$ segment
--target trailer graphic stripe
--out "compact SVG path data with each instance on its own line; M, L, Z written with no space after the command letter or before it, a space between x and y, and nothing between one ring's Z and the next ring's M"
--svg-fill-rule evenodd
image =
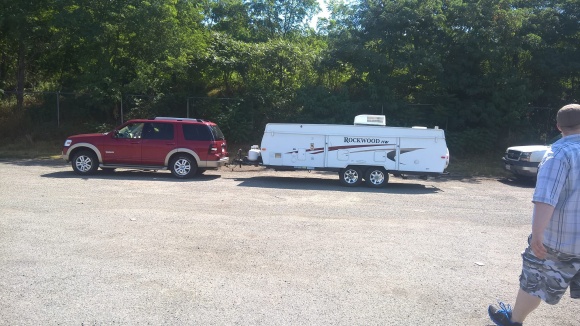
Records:
M372 144L368 145L350 145L336 146L332 146L328 148L328 151L334 151L342 149L353 149L357 148L376 147L381 147L381 146L385 147L388 147L384 149L387 149L395 147L395 145L379 144ZM320 148L315 148L307 149L304 151L313 154L317 154L325 152L323 147L318 147ZM294 150L292 151L285 153L287 154L291 154L298 153L298 150Z
M401 149L400 152L401 155L407 153L407 152L411 152L417 150L424 149L422 148L404 148L406 149ZM396 151L392 151L388 153L387 154L387 158L393 161L394 162L396 162L395 157L396 159Z
M324 148L320 147L322 148L318 148L306 149L305 152L310 152L312 154L316 154L320 153L324 151ZM286 153L284 154L294 154L299 152L298 150L294 150Z
M368 145L354 145L334 146L328 147L329 151L333 151L343 149L361 148L372 147L377 147L384 146L393 147L396 145L378 144L372 144Z
M388 150L396 147L395 145L375 144L370 145L359 145L337 146L332 146L328 148L328 152L344 149L360 149L364 148L375 147L375 148L365 149L364 150L352 151L352 153L358 153L375 151L383 149L384 150ZM321 147L319 148L306 149L305 152L312 154L320 154L325 152L324 148ZM392 150L387 153L387 158L395 163L396 155L396 150ZM410 152L424 148L404 148L400 150L400 155ZM300 151L296 150L291 151L285 154L296 154ZM376 148L377 147L384 147L386 146L389 148Z

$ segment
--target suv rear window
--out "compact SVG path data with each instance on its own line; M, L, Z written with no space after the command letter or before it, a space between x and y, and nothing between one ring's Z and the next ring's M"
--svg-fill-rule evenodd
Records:
M183 132L185 140L196 141L210 141L214 140L213 134L208 126L203 124L183 124Z
M225 140L225 138L222 132L218 126L216 125L211 125L213 126L209 126L212 132L213 136L215 140Z

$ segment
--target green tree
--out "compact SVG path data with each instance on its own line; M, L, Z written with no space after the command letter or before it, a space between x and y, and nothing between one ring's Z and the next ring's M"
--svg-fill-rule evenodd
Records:
M248 2L243 0L210 0L205 11L206 17L206 24L212 31L221 33L240 41L250 42L253 38L251 28L250 30L251 22L250 11Z
M62 75L61 84L63 88L88 93L105 103L115 100L119 102L122 93L147 94L159 94L182 91L187 88L188 70L193 59L205 51L207 35L200 24L203 19L201 7L190 1L182 0L161 0L153 1L133 0L129 1L81 0L62 1L57 22L63 53L70 58L68 65ZM104 103L103 110L109 106Z
M309 28L309 24L314 15L320 11L317 0L253 0L251 1L246 1L249 5L252 29L257 40L264 41L271 38L282 37L286 37L302 33Z
M51 43L54 30L50 24L55 13L53 0L26 1L17 1L1 0L0 5L0 49L0 89L14 89L17 95L17 108L21 110L23 103L24 91L27 86L35 85L43 81L47 76L43 76L41 63L45 63L43 56L52 48Z

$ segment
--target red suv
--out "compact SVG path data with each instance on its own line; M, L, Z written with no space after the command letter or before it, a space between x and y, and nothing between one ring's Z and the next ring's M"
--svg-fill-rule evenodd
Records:
M216 169L228 163L229 159L224 135L216 124L209 121L198 119L158 117L154 119L138 119L128 121L111 132L95 134L85 134L68 137L64 144L62 158L68 162L72 162L72 168L77 174L84 175L94 174L99 167L105 171L112 171L116 168L134 168L152 170L169 169L176 178L187 178L202 173L208 169Z

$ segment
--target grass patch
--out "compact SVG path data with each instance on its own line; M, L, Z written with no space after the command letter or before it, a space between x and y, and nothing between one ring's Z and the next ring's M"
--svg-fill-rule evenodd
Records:
M18 139L10 143L0 144L0 159L45 159L49 158L54 159L60 158L63 140L34 140L25 137L25 138Z
M501 159L504 153L487 153L489 154L475 155L471 155L463 157L457 157L451 156L451 160L447 171L452 174L479 177L507 177L511 175L509 172L504 169Z

